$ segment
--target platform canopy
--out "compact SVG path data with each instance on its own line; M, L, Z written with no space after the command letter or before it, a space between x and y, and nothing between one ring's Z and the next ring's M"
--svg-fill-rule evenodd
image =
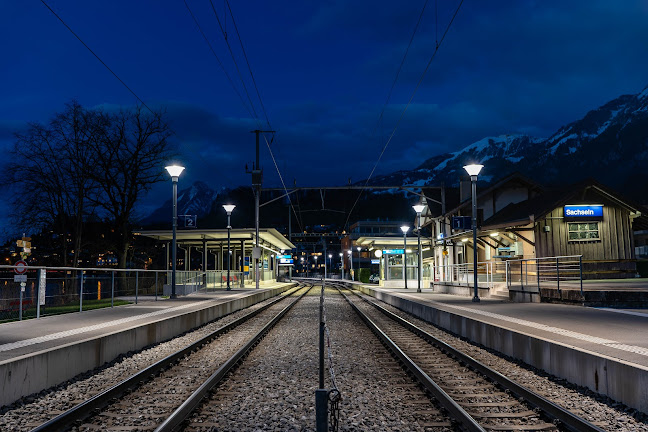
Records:
M176 238L178 243L183 245L202 246L205 242L208 245L226 243L228 238L228 229L190 229L183 230L177 230ZM286 239L283 235L273 228L263 228L259 230L259 242L260 246L278 253L284 250L289 250L295 248L295 245ZM231 229L231 242L238 242L243 241L255 243L255 228L239 228L237 229ZM172 230L152 230L150 231L138 231L133 234L155 239L161 241L172 241Z
M384 237L379 236L373 237L365 236L367 237L359 237L355 243L359 246L368 248L369 250L374 249L393 248L402 247L404 244L404 240L402 236ZM407 235L407 245L410 247L417 244L417 236ZM428 239L422 237L422 243L430 243Z

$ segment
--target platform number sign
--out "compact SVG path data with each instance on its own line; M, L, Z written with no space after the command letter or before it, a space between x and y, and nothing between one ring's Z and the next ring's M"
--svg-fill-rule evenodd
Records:
M180 216L184 218L184 227L187 228L197 228L197 215L182 215Z
M456 217L452 217L451 223L452 225L452 229L457 230L469 230L472 228L472 224L471 217L469 216L454 216Z

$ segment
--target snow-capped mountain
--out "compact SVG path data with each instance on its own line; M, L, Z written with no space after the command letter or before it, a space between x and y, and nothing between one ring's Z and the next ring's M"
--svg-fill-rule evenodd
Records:
M462 167L469 163L482 163L484 167L479 180L487 182L516 171L547 184L567 183L591 177L618 190L643 203L648 202L648 172L645 168L648 163L648 87L638 94L621 96L588 113L581 119L562 127L550 137L545 139L519 135L506 135L484 138L456 152L438 155L426 160L414 170L400 171L372 179L370 185L437 185L442 181L449 185L456 184L465 173Z
M219 193L210 188L206 183L197 180L193 185L178 192L178 215L196 215L200 218L210 213L213 203L219 198ZM160 207L140 222L144 225L160 222L169 222L169 214L172 214L172 201L170 198Z

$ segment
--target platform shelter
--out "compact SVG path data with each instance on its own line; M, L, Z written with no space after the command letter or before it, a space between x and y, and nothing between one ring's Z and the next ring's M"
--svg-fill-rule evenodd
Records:
M219 288L227 285L228 229L193 229L191 230L178 230L176 236L177 247L184 251L184 259L180 254L177 261L183 264L176 267L176 287L179 294L186 294L202 288ZM260 284L267 284L276 282L278 267L277 256L291 250L296 247L274 228L259 228L258 254L255 254L256 236L254 228L237 228L230 231L230 266L229 279L231 287L255 286L258 278ZM167 271L171 267L170 252L172 240L172 230L138 231L134 234L165 242L167 255ZM200 264L196 265L191 258L192 252L201 254Z

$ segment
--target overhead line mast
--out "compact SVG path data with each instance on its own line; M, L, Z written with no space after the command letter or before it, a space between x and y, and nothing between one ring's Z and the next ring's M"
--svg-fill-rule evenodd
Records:
M262 133L275 133L275 131L269 130L265 131L256 129L250 132L256 134L256 159L251 171L247 172L252 174L252 183L255 199L255 247L253 255L255 270L255 285L256 289L259 289L259 260L260 256L259 239L259 219L260 197L262 181L262 170L260 166L260 159L259 136Z

